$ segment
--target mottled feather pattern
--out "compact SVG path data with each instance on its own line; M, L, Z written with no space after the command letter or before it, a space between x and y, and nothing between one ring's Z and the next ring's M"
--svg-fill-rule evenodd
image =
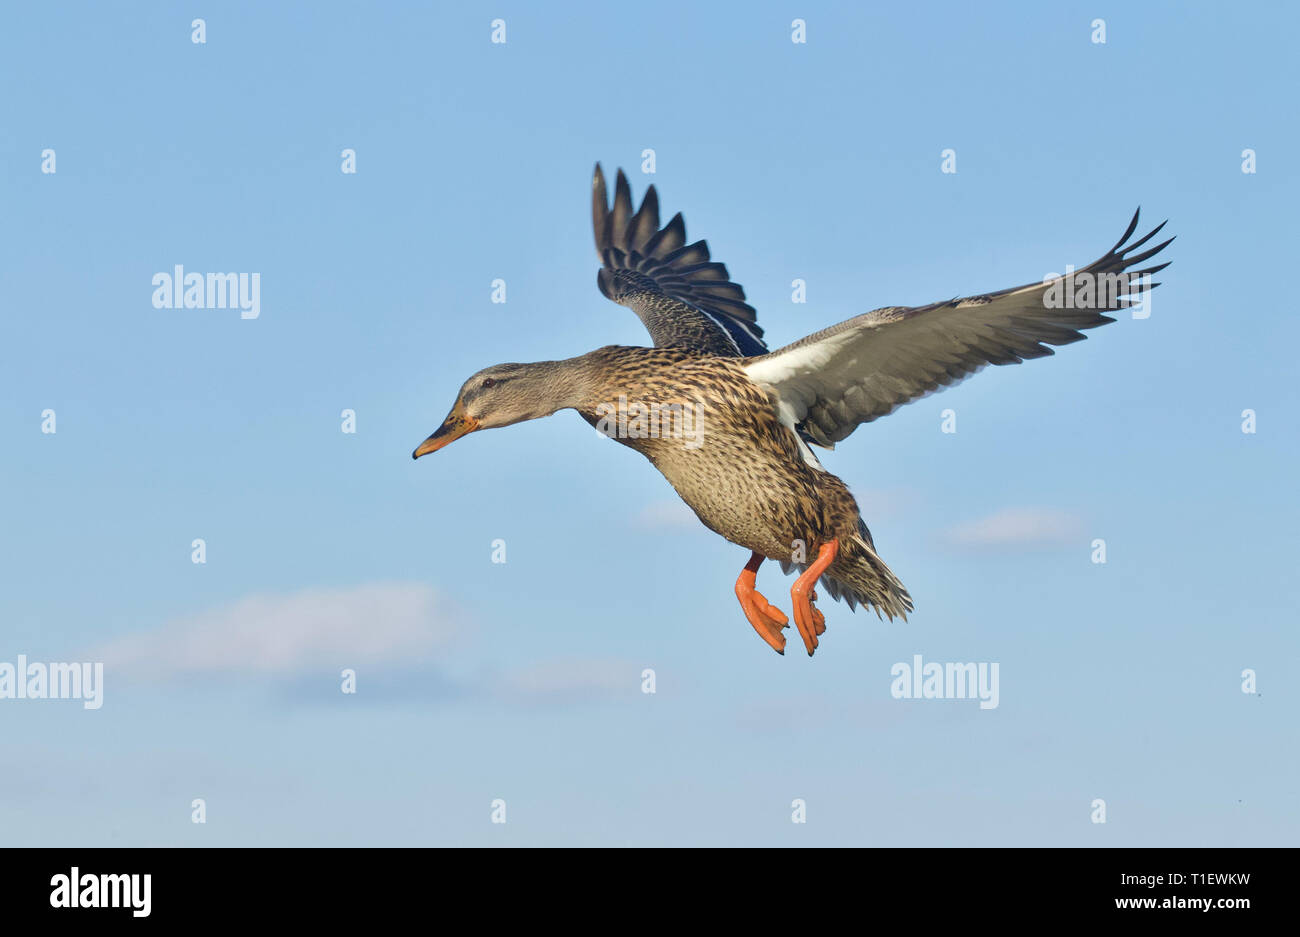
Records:
M682 347L644 348L609 346L579 358L589 378L588 400L578 411L595 426L600 418L599 406L623 399L641 405L690 405L700 415L700 446L692 448L681 438L621 438L617 441L644 454L658 468L705 526L732 542L787 565L801 542L804 556L814 557L819 546L835 538L841 551L821 579L833 597L843 597L850 605L863 604L892 617L905 615L913 606L905 589L876 554L852 494L840 478L804 463L795 434L779 422L763 391L747 377L739 360L706 355Z

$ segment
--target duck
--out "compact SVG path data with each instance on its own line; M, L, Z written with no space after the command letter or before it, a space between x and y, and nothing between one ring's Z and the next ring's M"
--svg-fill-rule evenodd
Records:
M1166 224L1130 242L1139 222L1140 206L1117 244L1088 266L1017 287L922 305L880 307L771 351L743 288L711 254L706 240L688 241L681 212L661 226L658 194L651 184L636 208L627 176L618 170L612 200L599 162L592 177L592 214L600 293L637 314L653 341L650 347L609 345L565 360L497 364L479 371L464 381L446 418L411 454L418 460L469 434L573 410L599 432L642 454L662 474L705 527L751 553L733 588L744 617L767 646L784 655L789 617L756 589L756 576L764 560L775 560L786 574L799 573L790 588L791 614L807 655L814 655L826 630L825 614L816 606L819 585L836 601L873 610L882 619L905 619L915 609L910 594L879 554L848 484L824 468L813 447L829 451L861 426L967 378L987 365L1004 366L1051 355L1054 348L1085 339L1084 331L1116 321L1110 314L1139 304L1167 262L1134 270L1172 242L1173 237L1139 252Z

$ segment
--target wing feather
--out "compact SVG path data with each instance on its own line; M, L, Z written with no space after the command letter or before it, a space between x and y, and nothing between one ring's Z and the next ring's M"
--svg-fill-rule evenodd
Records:
M1052 348L1085 339L1083 331L1116 321L1105 313L1130 307L1155 286L1150 277L1168 266L1168 262L1141 269L1131 269L1161 252L1174 238L1168 239L1140 253L1132 254L1165 228L1163 223L1133 243L1126 243L1137 228L1140 212L1136 212L1123 236L1107 254L1085 268L1062 277L987 294L916 307L887 307L850 319L770 353L752 358L744 367L752 380L776 393L780 412L811 440L827 447L851 434L857 426L884 416L906 403L955 384L989 364L1006 365L1054 354ZM1087 282L1092 284L1092 302L1060 302L1073 295L1072 286Z
M598 274L598 285L603 295L634 310L647 328L656 346L676 345L719 356L745 357L767 353L754 308L745 301L745 292L740 285L731 281L726 265L712 260L706 241L686 242L685 224L680 212L660 229L658 196L653 185L649 187L639 209L634 210L630 186L624 173L618 170L612 206L601 167L597 164L593 178L593 229L602 267Z

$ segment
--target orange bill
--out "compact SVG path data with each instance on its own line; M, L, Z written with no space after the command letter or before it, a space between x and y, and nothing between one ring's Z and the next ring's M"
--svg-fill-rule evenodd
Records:
M480 428L479 421L464 414L459 401L439 429L432 434L413 451L413 459L437 451L453 441Z

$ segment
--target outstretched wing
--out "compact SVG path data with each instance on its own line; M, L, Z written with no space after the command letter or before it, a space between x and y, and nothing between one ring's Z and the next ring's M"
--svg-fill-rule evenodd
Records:
M686 245L685 224L680 212L660 229L657 192L651 184L638 210L633 211L630 188L622 169L617 174L613 204L609 206L607 188L601 168L597 163L593 178L593 226L597 250L603 266L598 275L598 287L606 297L634 310L648 330L656 346L680 346L717 356L746 357L767 353L754 309L745 302L744 288L730 280L725 264L712 262L706 241Z
M1049 345L1063 345L1086 338L1081 332L1116 320L1106 315L1136 303L1140 294L1156 286L1148 277L1169 265L1164 263L1141 270L1128 270L1160 252L1173 237L1139 254L1128 256L1165 227L1163 223L1135 242L1125 245L1138 224L1137 212L1124 235L1108 253L1093 264L1068 276L993 293L924 306L881 308L846 321L746 363L748 377L775 392L780 418L816 443L828 447L850 435L857 426L887 414L906 403L961 380L988 364L1004 365L1053 354Z

